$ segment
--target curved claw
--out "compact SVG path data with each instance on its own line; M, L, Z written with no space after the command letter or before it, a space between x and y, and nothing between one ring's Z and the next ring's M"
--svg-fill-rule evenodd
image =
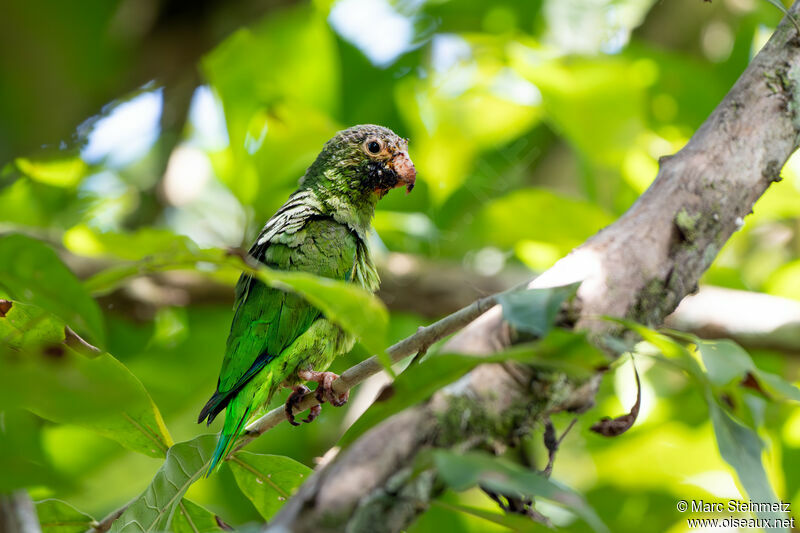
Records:
M318 417L321 412L321 405L313 405L309 410L309 414L306 418L301 421L305 423L310 423L314 421Z
M319 384L315 391L315 396L320 403L328 402L337 407L343 406L349 400L349 390L342 394L336 395L332 388L333 382L340 376L332 372L319 372L307 370L298 371L298 377L307 381L315 381Z
M293 392L288 396L285 406L285 411L286 417L289 423L294 426L298 426L301 424L295 421L294 412L293 414L294 408L298 405L300 401L310 390L306 385L298 385L292 388ZM309 416L312 420L317 417L314 415L312 419L313 411L313 407Z

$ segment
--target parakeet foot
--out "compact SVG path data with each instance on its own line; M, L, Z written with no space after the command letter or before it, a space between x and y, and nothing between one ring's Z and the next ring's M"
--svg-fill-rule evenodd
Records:
M349 390L342 394L338 395L333 391L332 386L333 382L340 376L332 372L319 372L308 370L301 370L296 373L300 378L306 381L315 381L319 384L315 391L315 396L320 403L327 401L336 407L340 407L347 403L349 396Z
M293 392L288 396L285 406L285 412L287 419L291 425L299 427L300 423L295 421L293 410L299 403L302 398L308 393L310 392L310 389L304 385L298 385L292 388ZM305 422L311 422L319 413L319 409L315 410L313 407L310 411L309 417L303 420ZM314 406L318 408L320 406Z

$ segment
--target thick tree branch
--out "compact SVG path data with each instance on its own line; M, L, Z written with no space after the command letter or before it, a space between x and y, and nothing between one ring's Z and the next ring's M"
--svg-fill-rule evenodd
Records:
M662 160L656 181L616 223L602 231L531 283L536 288L581 281L577 301L570 311L578 327L591 331L598 341L614 326L598 318L606 314L658 325L696 285L699 278L766 188L779 177L780 169L797 146L800 129L800 85L800 49L793 27L785 21L682 151ZM522 366L510 373L504 365L483 365L451 386L438 392L426 403L392 417L365 434L330 463L314 473L269 525L272 531L401 531L422 511L437 492L434 472L411 476L418 453L433 446L461 447L513 445L540 417L559 410L580 411L592 404L599 375L585 383L571 383L559 375L537 374ZM448 348L471 353L490 353L511 343L514 337L504 324L500 309L495 307L450 340ZM797 2L790 11L796 15L800 9Z

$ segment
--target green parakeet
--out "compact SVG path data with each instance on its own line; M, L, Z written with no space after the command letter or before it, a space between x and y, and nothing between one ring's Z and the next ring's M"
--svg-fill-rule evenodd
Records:
M251 257L274 269L304 272L353 283L373 292L378 288L379 278L368 249L366 239L377 201L393 188L405 185L409 193L415 184L416 171L407 153L407 141L386 128L374 125L360 125L341 131L328 141L300 181L298 189L268 221L249 251ZM317 381L316 398L339 406L347 402L347 394L337 397L330 388L338 375L325 371L334 359L352 348L356 339L332 323L317 309L296 294L269 287L247 274L243 274L236 285L234 315L216 390L199 415L198 423L206 419L209 423L226 408L225 421L208 473L228 454L250 418L266 405L281 386L291 387L293 391L286 403L287 419L296 426L291 408L308 390L303 381ZM311 422L320 412L318 405L304 421Z

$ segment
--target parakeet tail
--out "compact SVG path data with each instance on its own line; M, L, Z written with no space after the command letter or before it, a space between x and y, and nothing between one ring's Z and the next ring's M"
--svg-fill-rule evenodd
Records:
M210 476L217 468L221 460L229 454L238 437L242 432L245 425L251 413L252 405L248 406L240 417L235 416L239 402L239 398L235 398L228 406L228 410L223 429L221 433L209 467L206 473L206 477Z
M238 438L242 434L251 415L263 405L268 403L273 391L274 375L269 371L264 371L256 382L250 381L228 403L226 410L225 422L207 472L206 477L212 474L218 467L220 463L230 453Z

